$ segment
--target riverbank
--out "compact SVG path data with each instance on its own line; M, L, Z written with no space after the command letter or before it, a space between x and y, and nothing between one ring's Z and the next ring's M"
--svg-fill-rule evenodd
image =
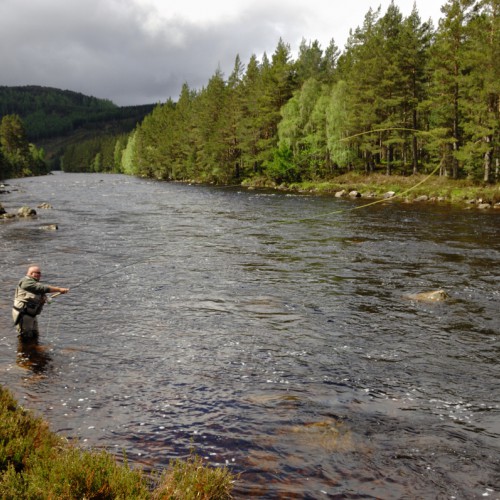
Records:
M500 184L477 184L467 180L455 180L445 177L420 175L404 176L388 176L380 174L365 175L350 173L336 177L330 181L274 184L264 179L255 179L242 183L246 188L269 188L283 191L341 197L362 198L369 200L390 198L408 203L450 203L468 209L474 208L487 209L491 208L500 209Z
M75 499L88 498L111 499L119 498L128 499L230 499L234 478L226 468L212 468L205 465L200 457L194 455L184 461L178 460L172 463L170 469L155 475L147 475L140 470L129 467L125 456L123 465L118 464L114 457L106 451L83 451L49 430L48 424L20 406L8 390L0 386L0 498Z
M313 181L277 184L264 177L256 177L244 180L240 186L250 189L264 188L288 192L316 195L329 195L341 198L363 198L370 202L374 200L390 199L407 203L447 203L467 209L500 209L500 184L475 183L469 180L463 179L456 180L451 178L433 175L389 176L378 174L365 175L356 173L346 173L328 181ZM7 212L0 203L0 218L14 218L14 214ZM0 194L9 194L9 186L5 184L0 184ZM197 184L197 181L192 180L185 183Z

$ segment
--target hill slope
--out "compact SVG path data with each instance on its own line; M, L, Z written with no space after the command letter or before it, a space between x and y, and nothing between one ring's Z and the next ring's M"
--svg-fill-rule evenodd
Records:
M39 147L43 147L47 154L47 159L52 161L63 154L66 147L77 143L90 137L103 136L111 136L131 132L156 105L150 104L136 106L120 107L108 100L86 95L76 92L48 87L36 86L0 86L0 120L4 115L15 114L19 115L24 124L28 139Z

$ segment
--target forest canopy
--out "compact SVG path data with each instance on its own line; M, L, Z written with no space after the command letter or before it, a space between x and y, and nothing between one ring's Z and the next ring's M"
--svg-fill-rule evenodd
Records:
M131 174L161 179L184 180L189 179L226 184L261 175L275 183L324 179L349 171L407 174L431 171L438 167L441 175L497 182L499 175L500 104L500 77L499 0L450 0L442 8L442 16L436 29L430 21L422 21L416 8L405 18L393 2L383 14L380 9L367 11L362 26L352 30L344 51L340 52L333 39L324 50L317 41L303 41L294 61L289 45L280 40L272 56L252 57L245 66L237 55L233 70L227 78L218 69L201 90L193 90L185 83L176 103L171 100L157 107L128 138L125 147L117 154L121 157L119 170Z
M442 7L442 16L437 26L421 19L416 6L406 18L394 2L385 11L369 9L359 27L352 30L343 52L336 45L333 38L325 49L316 41L303 40L295 58L286 42L280 39L273 54L251 55L245 65L236 54L233 69L227 77L218 68L201 89L192 89L186 81L177 99L157 105L130 133L110 134L75 143L65 149L61 167L66 171L109 171L166 180L185 180L223 184L239 183L247 179L258 180L271 185L284 183L327 180L346 172L378 173L406 175L439 171L439 175L496 183L500 176L500 81L499 0L448 0Z

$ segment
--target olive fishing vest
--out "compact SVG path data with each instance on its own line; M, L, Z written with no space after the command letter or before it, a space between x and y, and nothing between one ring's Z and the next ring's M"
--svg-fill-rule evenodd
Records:
M15 290L14 305L14 309L18 311L33 317L39 314L43 308L44 300L44 293L36 294L25 290L20 287L21 281Z

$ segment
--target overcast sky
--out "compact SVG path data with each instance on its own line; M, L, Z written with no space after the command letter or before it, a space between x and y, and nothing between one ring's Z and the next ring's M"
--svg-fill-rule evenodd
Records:
M170 97L176 101L184 81L194 90L203 87L219 67L228 78L237 53L245 66L253 53L260 59L264 51L271 57L280 38L291 47L294 59L301 40L311 41L318 40L324 50L332 38L342 50L350 30L360 26L368 9L381 7L384 14L391 0L174 0L0 0L0 85L40 85L72 90L97 97L109 99L119 105L127 105L163 102ZM440 16L440 7L446 0L417 0L416 5L423 21L432 18L436 27ZM396 4L405 17L410 13L414 4L413 0L396 0Z

